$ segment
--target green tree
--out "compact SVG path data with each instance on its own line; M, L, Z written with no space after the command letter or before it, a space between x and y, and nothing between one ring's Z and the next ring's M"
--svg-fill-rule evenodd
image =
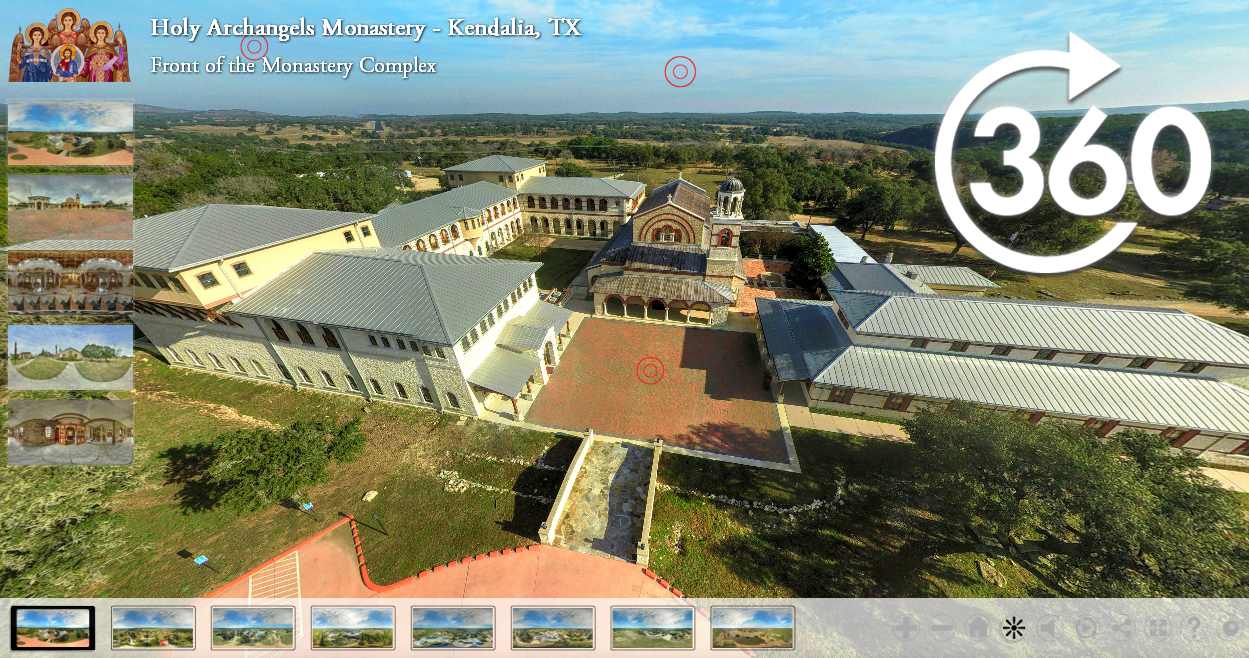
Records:
M835 262L830 248L823 236L817 234L813 236L800 238L797 256L792 259L785 278L807 291L813 293L819 290L821 278L833 269Z
M789 183L780 170L773 168L765 168L745 172L739 177L745 187L745 194L743 202L743 215L748 220L763 220L772 219L775 213L793 214L801 211L800 205L794 200Z
M1185 232L1189 237L1167 246L1164 250L1175 262L1191 272L1193 276L1202 279L1189 285L1185 292L1186 297L1209 302L1241 312L1249 311L1249 205L1242 205L1220 211L1202 211L1182 216L1172 222L1172 227Z
M961 403L945 414L925 409L903 424L919 452L921 494L940 503L940 513L948 521L973 530L982 551L1022 566L1062 593L1082 596L1242 597L1249 593L1249 526L1237 497L1201 473L1204 462L1190 453L1173 451L1162 437L1131 429L1102 440L1083 427L1063 421L1045 421L1035 424Z
M883 178L873 178L848 201L846 209L850 227L862 230L862 239L866 239L868 232L874 228L883 228L891 231L900 221L904 223L921 210L923 202L922 194L914 187L904 182Z
M116 355L114 348L107 346L102 346L94 344L87 344L81 351L82 357L90 359L103 359L114 358Z
M594 177L593 172L588 168L570 161L561 163L559 167L552 172L552 176L563 177Z
M324 421L299 421L287 428L276 430L261 427L235 430L221 434L211 442L212 462L207 470L209 483L221 489L222 493L218 503L226 508L241 511L249 511L298 497L309 487L326 481L331 461L351 461L360 455L365 441L358 418L340 427Z

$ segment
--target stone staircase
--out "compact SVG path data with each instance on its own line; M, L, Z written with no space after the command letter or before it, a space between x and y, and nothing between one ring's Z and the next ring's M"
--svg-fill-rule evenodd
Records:
M556 527L552 545L584 553L630 561L636 558L639 542L643 541L643 528L647 510L648 488L651 477L654 451L650 448L630 444L603 441L594 443L586 454L579 473L575 477L565 507Z

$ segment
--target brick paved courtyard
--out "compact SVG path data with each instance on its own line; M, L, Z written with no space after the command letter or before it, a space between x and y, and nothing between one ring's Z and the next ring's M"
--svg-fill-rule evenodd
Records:
M591 426L600 434L647 440L662 439L667 444L771 461L788 460L774 402L762 385L764 371L754 334L594 318L584 321L548 384L541 391L525 419L533 423L579 431ZM648 357L663 363L663 378L653 385L639 380L639 362ZM657 371L642 366L642 376L654 379Z

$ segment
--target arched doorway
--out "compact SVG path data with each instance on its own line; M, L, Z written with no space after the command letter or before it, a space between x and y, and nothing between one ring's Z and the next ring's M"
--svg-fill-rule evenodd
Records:
M697 302L690 307L690 322L711 325L711 308L707 303Z
M645 318L646 307L642 299L634 297L636 298L631 298L627 301L625 309L627 317L641 319Z
M656 299L650 302L647 307L647 318L653 320L667 320L667 308L662 300Z
M619 297L612 296L606 299L604 305L604 312L608 315L623 317L625 312L624 303Z
M689 322L689 311L688 306L685 302L679 301L674 301L669 305L668 316L669 320L680 322Z

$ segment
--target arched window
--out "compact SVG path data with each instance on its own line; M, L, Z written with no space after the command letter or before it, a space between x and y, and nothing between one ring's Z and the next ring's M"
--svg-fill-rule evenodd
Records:
M452 393L448 392L447 394L447 399L449 406L457 409L461 407L456 396Z
M427 403L433 403L434 401L431 391L425 386L421 386L420 389L422 400Z
M450 229L451 235L453 238L458 239L460 236L459 231L457 225L453 224Z
M542 220L542 224L543 228L549 232L550 226L550 221L547 217L543 217Z
M283 327L275 320L271 320L272 326L272 330L278 340L285 342L289 342L289 338Z
M535 208L535 198L532 196L528 196L527 199L527 204L529 208Z
M576 198L575 200L574 198L574 209L577 210L582 210L582 201L580 198Z
M581 219L576 220L576 229L579 234L582 232L584 227Z
M339 349L340 346L335 336L329 328L323 326L322 331L323 339L328 347L332 349Z
M400 382L395 382L395 387L397 395L402 399L409 399L405 388Z
M378 395L384 395L383 389L378 380L374 379L369 380L374 393Z
M409 245L404 245L402 249L405 250L412 250L412 247Z
M608 229L606 220L602 220L600 223L600 233L605 235Z
M303 381L310 384L312 383L312 379L307 371L301 367L296 366L296 369L300 376Z
M563 198L562 201L562 209L566 210L570 209L570 202L568 198Z
M311 335L302 324L296 323L296 332L302 343L309 345L315 345Z
M538 222L537 218L531 218L531 227L536 230L538 227Z
M608 203L606 199L600 199L598 209L600 211L606 211L608 207Z
M252 364L257 372L261 377L268 377L267 371L261 364L257 359L252 359Z
M439 243L436 235L431 234L428 238L429 245L431 249L438 249Z
M426 251L427 249L425 242L423 240L419 240L416 242L417 248L417 250L422 251Z
M350 389L355 391L359 391L359 387L355 379L349 374L343 374L348 384Z
M448 230L444 229L440 231L440 236L443 244L449 244L450 242L449 236L447 231Z
M547 209L547 201L545 197L538 197L538 207L541 209Z
M566 219L565 222L565 226L566 230L571 231L572 229L572 223L571 219Z
M323 370L322 369L321 374L324 382L326 386L333 388L335 385L334 381L331 376L327 371Z
M720 246L732 246L733 238L733 234L731 230L726 228L722 230L720 234L719 241Z
M236 371L242 374L247 374L246 370L242 364L237 358L233 356L229 356L229 358Z
M500 216L500 212L497 206L493 210L493 215L494 219L498 219Z

